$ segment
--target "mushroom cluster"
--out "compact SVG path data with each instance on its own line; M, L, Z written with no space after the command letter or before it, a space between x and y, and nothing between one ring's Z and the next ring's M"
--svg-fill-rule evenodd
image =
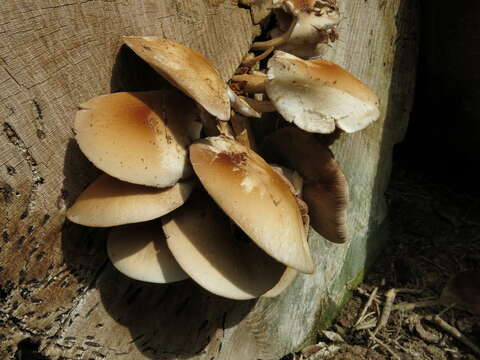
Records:
M155 37L125 37L124 41L132 50L175 87L169 90L115 93L96 97L81 105L75 119L76 139L82 151L93 164L105 173L84 190L67 213L68 220L85 226L112 227L107 243L107 253L115 268L130 278L155 283L168 283L190 278L206 290L223 297L240 300L278 295L294 280L299 271L310 275L315 269L307 241L310 221L314 229L326 239L336 243L347 242L346 217L348 190L346 179L327 146L321 143L315 133L329 133L338 128L346 132L359 131L378 117L378 99L371 90L341 67L325 60L303 60L293 55L277 50L268 62L267 74L250 72L233 76L232 88L222 80L217 70L199 53L179 43ZM284 126L266 137L260 151L250 128L249 117L261 117L264 111L276 111L287 121ZM302 2L284 1L281 6L290 10L296 24L309 17L294 7ZM334 16L322 6L312 17ZM303 31L294 25L290 35L297 39Z

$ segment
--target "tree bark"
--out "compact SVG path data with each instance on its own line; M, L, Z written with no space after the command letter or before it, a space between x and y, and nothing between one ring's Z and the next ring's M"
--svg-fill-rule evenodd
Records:
M383 195L389 177L393 145L402 139L411 105L416 53L415 0L344 0L340 5L344 17L339 28L340 39L326 56L347 68L376 91L381 98L383 116L377 123L358 134L342 136L332 148L350 183L351 201L348 226L352 241L344 245L330 244L312 230L309 239L317 267L314 276L300 276L286 292L277 298L242 302L226 300L205 292L190 281L164 286L135 282L116 272L107 260L105 249L106 230L86 228L64 221L65 211L82 189L99 174L80 152L73 138L72 123L78 104L98 95L120 90L141 90L162 87L164 81L121 44L121 35L156 35L182 42L206 55L228 80L250 46L253 28L248 10L223 0L137 0L54 0L36 1L4 0L0 9L0 172L1 176L0 303L0 353L9 358L26 356L33 350L50 359L179 359L275 359L314 339L317 328L331 319L351 289L361 278L366 265L382 245L386 211Z

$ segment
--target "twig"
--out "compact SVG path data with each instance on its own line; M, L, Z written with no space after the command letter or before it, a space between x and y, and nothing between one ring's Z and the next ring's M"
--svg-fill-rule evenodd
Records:
M410 311L417 308L429 307L437 305L440 305L441 303L439 299L434 299L432 300L427 300L415 302L409 303L411 302L405 302L397 304L392 307L392 310L395 310Z
M421 338L426 341L432 343L436 343L440 342L441 338L437 335L426 330L423 326L421 322L422 317L416 314L414 314L410 316L408 320L414 325L416 331L420 337Z
M453 337L461 342L468 347L478 355L480 355L480 348L464 335L456 328L449 324L438 315L433 316L425 316L424 319L434 323Z
M375 297L378 290L378 287L375 287L371 293L367 301L358 318L356 324L355 322L354 328L358 328L356 327L362 323L365 319L366 317L365 315L372 302Z
M402 293L418 294L423 291L416 289L398 288L398 289L393 288L389 290L385 293L386 299L385 304L379 321L373 333L375 336L379 330L387 324L391 312L393 307L393 303L397 294L401 292Z
M401 359L387 344L383 342L375 336L376 335L369 331L368 332L370 336L370 339L387 350L388 354L389 352L393 358L397 360L401 360Z
M373 332L373 336L375 336L380 329L386 325L390 316L391 311L393 303L397 293L396 289L391 289L387 291L385 304L380 318L374 331Z

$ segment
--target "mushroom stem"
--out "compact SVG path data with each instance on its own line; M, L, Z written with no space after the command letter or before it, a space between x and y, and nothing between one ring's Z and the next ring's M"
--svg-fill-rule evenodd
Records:
M275 112L277 111L275 107L271 101L265 100L258 100L251 98L246 97L242 97L242 99L248 103L248 105L256 111L261 113L270 112Z
M228 87L227 91L230 99L231 107L237 112L247 117L253 117L260 118L261 114L254 110L244 98L236 95L235 92Z
M263 50L267 49L271 47L278 47L286 43L290 38L299 20L299 19L295 11L292 11L293 19L287 31L279 36L271 39L267 41L255 42L252 45L251 49L256 50Z
M253 74L248 74L234 75L231 80L235 82L240 82L244 91L248 93L265 93L265 84L267 80L266 74L260 73Z
M231 138L234 138L234 134L230 125L229 122L219 121L217 121L216 129L217 129L220 135L224 135Z
M234 114L231 118L231 122L236 140L243 145L257 152L257 148L254 136L251 127L250 123L250 119L247 118L238 114Z
M270 55L274 49L274 47L272 46L268 48L258 56L254 56L254 54L250 53L247 54L242 61L242 65L249 67L253 67L254 66L260 61L264 59Z

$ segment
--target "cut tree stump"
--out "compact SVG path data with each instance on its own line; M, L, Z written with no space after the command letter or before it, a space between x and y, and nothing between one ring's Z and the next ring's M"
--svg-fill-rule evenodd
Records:
M366 130L354 135L343 135L332 148L349 181L351 197L348 225L351 241L343 245L328 243L311 229L310 243L317 267L314 276L301 275L287 291L277 298L238 302L228 300L209 294L190 281L165 286L142 283L128 279L113 269L106 256L105 243L106 230L86 228L64 221L66 209L98 172L80 152L73 138L72 124L77 105L95 96L119 90L144 90L165 86L165 82L121 44L121 35L155 35L182 42L203 53L217 66L225 80L231 76L250 46L254 30L249 11L229 1L127 0L53 0L35 1L3 0L0 10L0 147L1 231L0 248L0 354L5 358L30 359L35 351L38 359L276 359L314 340L318 328L328 323L348 296L349 290L361 280L366 266L384 244L386 207L383 195L389 178L393 145L403 138L411 105L415 75L417 9L414 0L343 0L340 5L343 17L339 30L340 38L326 56L350 70L378 93L382 102L382 118Z

